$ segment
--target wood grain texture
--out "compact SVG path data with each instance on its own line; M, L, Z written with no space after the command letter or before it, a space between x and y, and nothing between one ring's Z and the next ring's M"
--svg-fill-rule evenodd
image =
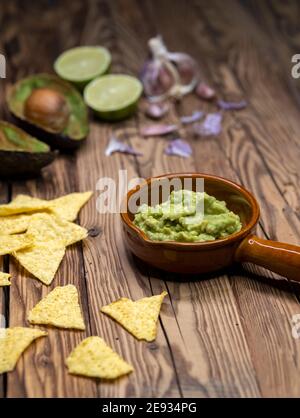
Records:
M86 333L50 329L49 337L31 346L19 362L15 371L0 381L0 396L116 397L120 396L271 397L300 396L299 370L300 358L300 343L291 336L291 316L300 312L298 287L263 269L250 265L236 266L213 277L195 277L191 280L151 269L128 253L123 245L118 214L101 214L96 211L97 181L104 176L118 180L119 170L127 170L128 180L135 177L147 177L167 172L200 171L220 175L241 183L255 194L261 206L262 215L258 230L260 236L300 244L299 206L299 84L290 77L290 54L298 52L300 40L297 28L300 7L297 2L284 2L251 0L242 2L228 0L225 8L220 1L191 0L188 5L180 0L160 0L159 6L152 1L124 0L75 2L42 2L32 7L21 1L11 1L2 6L0 22L7 22L1 27L0 48L8 57L9 82L31 72L51 71L53 60L63 50L79 44L102 44L112 51L114 72L137 74L147 55L146 43L150 36L161 33L170 49L190 52L199 61L202 74L216 89L220 97L231 99L246 98L250 105L242 112L224 112L223 133L217 138L195 138L189 127L181 128L179 134L190 142L194 152L191 159L165 156L164 149L168 140L161 138L141 139L138 128L148 122L141 110L132 120L112 125L92 120L90 135L86 144L74 156L61 156L39 179L3 184L0 190L2 202L19 193L28 193L38 197L49 198L74 191L95 190L95 198L80 212L79 223L92 231L85 243L70 248L52 285L48 289L32 278L11 259L9 268L15 279L7 297L0 293L0 313L9 310L10 325L26 325L26 314L33 305L56 285L72 283L78 287L87 327ZM75 345L86 335L100 335L136 368L133 374L112 384L69 376L64 365L64 359ZM134 299L159 293L163 290L169 293L162 310L157 341L149 344L139 342L115 323L100 313L100 307L122 296ZM116 154L108 158L103 155L112 131L144 153L142 158ZM206 111L216 110L214 105L201 102L194 96L189 96L180 104L173 105L166 121L176 123L179 117L200 108ZM56 25L56 21L64 21L64 25Z

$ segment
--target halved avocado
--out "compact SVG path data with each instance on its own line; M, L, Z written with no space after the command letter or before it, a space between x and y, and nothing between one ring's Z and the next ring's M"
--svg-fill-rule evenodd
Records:
M78 147L86 137L89 131L88 116L88 111L82 97L78 91L68 83L53 75L49 74L36 74L17 82L8 93L7 98L7 104L11 113L16 119L20 126L34 136L41 139L49 144L53 148L57 148L63 150L70 150Z
M24 132L23 130L8 122L0 121L0 177L6 177L10 176L13 177L23 175L33 175L38 174L43 167L49 164L54 160L56 153L51 151L49 146Z

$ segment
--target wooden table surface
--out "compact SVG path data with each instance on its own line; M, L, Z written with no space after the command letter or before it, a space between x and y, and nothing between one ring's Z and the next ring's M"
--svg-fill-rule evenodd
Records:
M49 288L35 280L11 258L3 258L4 269L12 274L12 287L0 290L0 308L10 326L27 326L26 313L55 286L73 283L79 290L87 328L86 333L49 329L49 337L32 345L21 358L14 372L1 376L0 395L10 397L271 397L300 397L300 341L292 337L292 315L300 313L299 287L255 266L235 266L222 275L205 280L200 276L191 281L149 268L126 252L122 240L119 215L99 214L96 209L96 182L103 176L117 178L119 169L128 170L128 177L147 177L168 172L200 171L223 176L242 184L255 194L261 206L262 213L258 232L261 236L297 244L300 240L299 203L300 117L299 83L291 78L291 56L300 51L299 2L261 1L218 1L146 0L48 1L33 2L11 1L1 2L0 21L0 51L7 56L7 81L1 80L1 113L4 118L4 92L10 83L26 75L42 71L51 72L53 61L62 50L78 45L100 44L109 48L113 56L113 71L137 74L147 54L146 42L152 36L161 33L170 49L189 52L198 60L203 73L222 98L246 98L250 103L244 111L225 113L223 132L219 137L195 139L183 128L180 134L192 144L193 156L190 160L163 155L166 139L141 139L137 128L146 121L141 111L132 119L113 126L93 120L89 137L85 145L74 155L60 156L38 179L0 183L0 200L5 203L21 192L44 198L53 198L70 192L91 190L95 191L94 199L80 212L79 223L92 231L91 236L81 244L70 247L52 284ZM109 383L68 375L63 361L77 343L88 335L99 335L134 366L135 372L128 377ZM169 292L161 313L157 340L152 343L139 342L117 324L100 313L100 307L122 296L136 299L163 291ZM113 129L145 155L139 158L118 154L106 158L103 153ZM215 106L205 104L193 95L172 108L168 121L176 122L179 115L188 114L197 109L212 110Z

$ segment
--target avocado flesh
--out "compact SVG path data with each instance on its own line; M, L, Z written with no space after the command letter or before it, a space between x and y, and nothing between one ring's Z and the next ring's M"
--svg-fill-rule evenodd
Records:
M1 163L0 168L0 177L27 175L31 175L39 173L42 168L52 162L56 156L55 152L51 152L50 147L46 144L32 137L25 132L13 125L4 121L0 121L0 159Z
M79 92L72 86L54 75L46 74L38 74L33 76L23 79L16 83L8 95L7 100L8 107L10 111L24 129L29 131L37 137L41 136L50 146L62 149L74 148L80 145L81 140L85 139L89 132L88 117L88 113L87 108ZM68 122L61 132L54 131L51 127L32 122L27 119L25 115L24 108L26 101L34 90L41 88L46 88L54 90L64 96L70 111Z

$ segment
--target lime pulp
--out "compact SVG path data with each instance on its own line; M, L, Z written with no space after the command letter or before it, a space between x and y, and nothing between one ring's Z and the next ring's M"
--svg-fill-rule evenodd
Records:
M84 86L89 82L107 72L111 62L111 56L109 52L106 48L99 46L83 46L70 49L62 53L56 60L54 64L54 68L57 74L62 78L73 83Z
M94 80L87 85L84 91L84 99L87 105L95 111L99 117L105 120L120 120L130 116L135 110L143 89L141 82L136 78L131 76L118 74L119 75L105 75Z

